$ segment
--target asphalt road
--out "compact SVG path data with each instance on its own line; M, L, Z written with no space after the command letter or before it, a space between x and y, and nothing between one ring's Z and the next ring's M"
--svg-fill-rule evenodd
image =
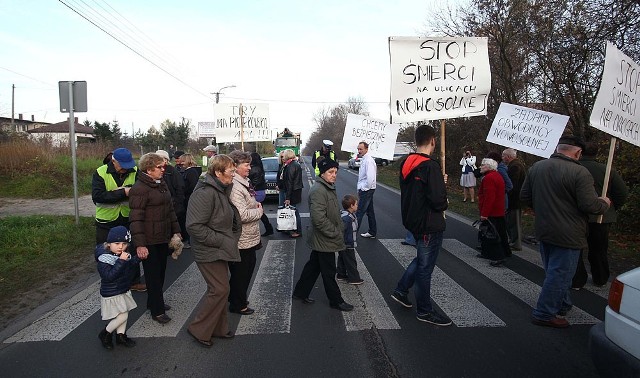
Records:
M588 354L588 328L603 320L607 289L596 290L592 287L572 293L575 307L567 316L573 326L559 331L530 324L531 307L535 304L544 275L536 251L527 249L518 253L501 268L489 267L487 261L475 258L476 232L467 220L449 213L443 247L433 276L432 295L434 303L455 322L451 327L439 327L416 321L414 310L402 308L389 296L415 252L411 247L400 245L405 233L400 220L398 192L379 186L374 196L378 227L377 239L358 239L359 270L366 282L361 286L341 285L345 299L357 307L352 313L343 313L330 308L320 280L311 295L318 301L310 306L290 299L291 290L310 254L303 238L291 239L279 233L263 240L249 300L256 313L251 316L230 315L231 327L238 335L232 340L216 340L210 350L201 347L184 331L206 287L187 249L177 261L169 260L166 284L166 299L174 307L168 313L174 320L164 326L153 322L145 311L146 293L133 293L139 307L130 313L127 333L138 342L131 350L118 346L111 352L101 347L97 334L105 324L100 318L97 276L73 296L69 295L40 308L0 334L0 363L3 377L129 376L144 377L178 376L255 377L591 377L598 376ZM356 192L357 172L348 170L344 164L338 175L338 196ZM309 225L307 195L313 173L307 163L302 205L303 229ZM277 205L272 202L265 205L269 215L274 216ZM363 221L361 232L367 231L367 221Z

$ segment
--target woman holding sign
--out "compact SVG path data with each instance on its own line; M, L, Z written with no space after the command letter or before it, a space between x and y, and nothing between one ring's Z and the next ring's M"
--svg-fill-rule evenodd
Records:
M476 162L476 156L471 154L470 150L467 150L461 159L460 164L462 167L462 174L460 180L460 184L464 190L464 197L463 202L467 202L468 197L472 203L475 202L475 196L474 189L476 185L476 178L473 172L476 168L475 164Z

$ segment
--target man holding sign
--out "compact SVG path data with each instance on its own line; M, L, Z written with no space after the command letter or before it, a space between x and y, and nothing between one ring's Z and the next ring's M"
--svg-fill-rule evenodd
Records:
M570 325L566 319L557 317L557 315L565 315L572 307L569 290L581 250L587 247L587 214L603 214L609 208L610 202L609 198L596 196L592 175L578 161L585 146L584 142L575 136L565 136L560 138L556 151L549 159L537 162L531 167L521 190L520 198L523 203L532 207L535 212L535 227L536 237L540 243L540 252L545 272L545 277L541 292L532 315L532 324L557 328L565 328Z
M369 230L365 233L360 234L362 237L374 239L377 233L377 226L375 216L373 201L373 196L376 188L377 166L374 159L369 153L369 144L363 141L358 144L357 150L361 158L361 164L359 171L357 184L358 198L358 205L357 216L358 226L360 226L365 213L367 214Z

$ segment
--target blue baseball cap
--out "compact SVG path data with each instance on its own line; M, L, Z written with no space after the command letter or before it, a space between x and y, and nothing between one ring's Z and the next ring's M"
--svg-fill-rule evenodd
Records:
M119 148L115 150L114 149L112 158L117 161L122 168L126 169L130 169L136 166L135 160L133 158L131 153L128 149L124 148Z

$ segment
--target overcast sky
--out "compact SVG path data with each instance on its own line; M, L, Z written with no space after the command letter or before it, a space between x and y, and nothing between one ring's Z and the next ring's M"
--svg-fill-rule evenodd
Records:
M268 102L272 128L280 130L286 127L303 133L303 140L315 129L312 117L318 110L346 101L349 96L361 96L369 105L372 118L388 119L389 79L388 36L424 36L429 9L444 7L448 0L389 0L355 1L351 0L299 1L238 0L232 1L98 0L0 0L0 108L0 116L11 117L11 85L15 84L15 115L52 123L63 121L68 116L59 112L58 81L87 80L89 112L76 114L81 121L119 122L122 130L130 134L132 129L144 131L166 119L178 122L182 116L194 123L213 120L214 92L225 86L236 85L223 91L219 102L236 103ZM90 18L130 47L120 43L67 7L63 2Z

